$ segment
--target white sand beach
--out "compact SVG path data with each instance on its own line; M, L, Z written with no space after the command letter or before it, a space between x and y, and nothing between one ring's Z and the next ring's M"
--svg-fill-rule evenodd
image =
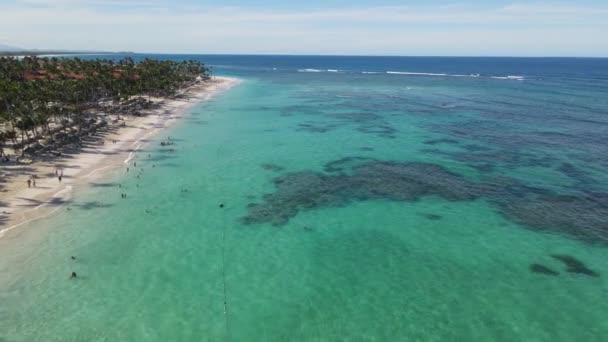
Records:
M173 124L189 109L200 102L208 100L239 83L239 79L220 77L214 77L212 81L192 86L176 99L155 99L161 105L156 109L143 111L141 116L123 116L126 123L124 127L118 127L100 135L94 142L85 144L77 153L64 155L55 158L36 161L26 164L1 165L0 178L3 182L0 193L0 238L18 235L18 227L48 216L61 208L61 204L67 201L76 187L84 186L88 183L103 176L109 171L124 167L133 156L150 138ZM28 187L28 181L32 176L36 181L36 187ZM63 174L60 182L57 174Z

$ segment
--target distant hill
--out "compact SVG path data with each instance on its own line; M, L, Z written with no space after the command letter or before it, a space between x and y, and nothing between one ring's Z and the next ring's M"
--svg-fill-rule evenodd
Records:
M132 52L120 52L98 51L69 50L53 50L31 49L26 49L14 47L6 45L0 44L0 57L15 56L31 56L54 55L76 55L93 54L108 55L112 54L117 55L122 55L135 54Z
M3 52L14 52L23 51L26 50L18 47L16 47L3 44L0 44L0 51Z
M133 52L111 52L107 51L83 50L64 50L60 49L56 50L48 49L26 49L18 47L8 45L0 43L0 57L5 56L16 56L25 55L32 56L49 55L53 55L92 54L118 54L122 55L133 54Z

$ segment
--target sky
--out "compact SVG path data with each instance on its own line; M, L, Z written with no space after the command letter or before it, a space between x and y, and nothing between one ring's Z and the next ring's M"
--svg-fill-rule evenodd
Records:
M0 0L0 43L25 48L118 51L129 51L147 53L256 54L404 55L433 56L572 56L608 57L608 0L580 0L576 1L440 0L415 1L405 0L312 0L301 1L281 0L8 0Z

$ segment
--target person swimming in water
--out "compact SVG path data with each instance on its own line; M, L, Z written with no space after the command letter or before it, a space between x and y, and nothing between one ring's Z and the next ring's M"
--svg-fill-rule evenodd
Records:
M70 279L74 279L77 278L77 273L73 271L72 273L71 271Z

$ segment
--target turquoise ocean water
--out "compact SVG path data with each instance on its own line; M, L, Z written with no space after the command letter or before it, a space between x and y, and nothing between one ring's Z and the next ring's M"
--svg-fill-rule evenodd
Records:
M605 138L608 128L608 60L596 59L407 58L246 56L153 56L159 58L199 58L214 65L216 74L239 77L245 82L217 98L193 108L178 125L154 138L134 159L141 174L119 170L85 188L77 189L71 202L56 215L23 228L18 240L0 239L0 342L34 341L608 341L608 149ZM171 135L175 152L158 144ZM78 272L78 280L68 280L71 271Z

